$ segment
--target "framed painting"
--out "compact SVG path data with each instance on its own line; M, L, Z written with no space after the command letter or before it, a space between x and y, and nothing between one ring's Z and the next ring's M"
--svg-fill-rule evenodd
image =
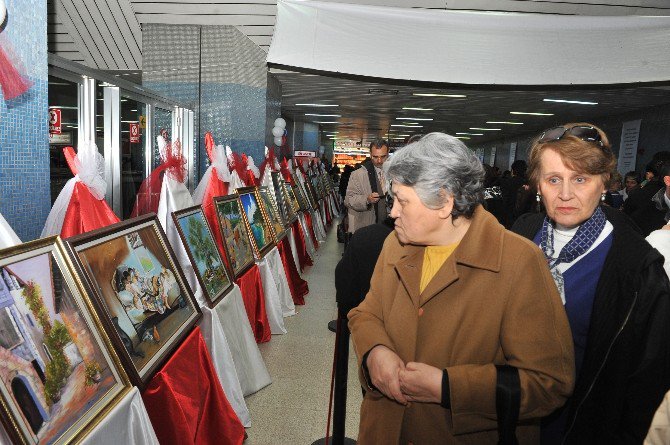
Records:
M87 289L77 273L60 238L50 237L0 251L0 416L7 431L16 444L56 444L78 442L86 436L131 389L131 384L123 367L91 304Z
M299 215L297 215L301 208L300 204L297 198L293 187L287 182L283 181L281 185L285 195L288 202L288 205L295 215L296 220Z
M254 264L254 251L247 228L244 221L241 203L237 194L213 198L225 248L233 274L236 279L240 276L250 267Z
M305 195L306 195L308 200L310 201L310 205L312 209L318 209L318 202L319 198L313 185L310 177L306 177L304 182L301 183L303 187Z
M300 206L300 210L305 211L309 210L311 207L310 202L305 196L303 188L299 184L298 180L297 184L292 187L292 189Z
M275 200L287 227L294 222L297 216L291 205L284 186L284 180L280 172L272 172L272 176Z
M267 187L259 187L259 192L266 216L267 215L270 225L273 229L275 236L275 241L278 242L286 235L286 224L280 213L272 191Z
M200 206L195 206L172 213L173 220L186 250L205 298L210 308L214 307L234 286L229 273L216 245L206 218Z
M112 340L133 384L143 389L160 367L188 334L200 316L200 309L185 279L159 223L154 214L149 214L67 239L67 243L81 271L91 287L94 304L108 334Z
M258 258L262 258L266 254L274 247L273 230L270 224L269 219L264 211L264 207L260 204L262 198L257 187L246 187L237 189L243 211L242 214L256 254Z

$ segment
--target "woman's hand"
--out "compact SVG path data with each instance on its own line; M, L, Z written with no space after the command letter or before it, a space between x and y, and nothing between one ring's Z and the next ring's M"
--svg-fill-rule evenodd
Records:
M366 362L370 378L374 386L387 397L392 399L404 405L408 402L400 388L399 375L405 367L404 363L397 354L385 346L381 345L377 345L369 352Z
M408 362L404 369L400 371L400 388L408 401L436 403L440 403L442 396L442 382L443 370L437 368L423 363L413 362Z

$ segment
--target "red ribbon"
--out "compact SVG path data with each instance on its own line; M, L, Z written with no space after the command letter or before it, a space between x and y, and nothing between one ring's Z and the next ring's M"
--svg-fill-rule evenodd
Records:
M269 342L271 338L271 331L265 307L265 298L259 267L255 264L235 281L240 288L248 318L257 343Z

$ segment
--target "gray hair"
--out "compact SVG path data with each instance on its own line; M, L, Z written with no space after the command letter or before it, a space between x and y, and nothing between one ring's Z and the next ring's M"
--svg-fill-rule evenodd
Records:
M387 178L403 185L412 187L426 207L433 209L443 208L448 195L452 195L454 200L453 209L451 213L453 218L463 216L467 218L471 217L477 205L483 202L483 190L484 170L482 164L473 151L469 149L458 139L443 133L434 132L398 150L384 165Z

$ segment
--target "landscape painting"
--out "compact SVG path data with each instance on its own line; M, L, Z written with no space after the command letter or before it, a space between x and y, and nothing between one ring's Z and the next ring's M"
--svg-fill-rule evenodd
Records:
M225 247L233 274L236 279L244 273L248 268L254 264L254 252L244 220L238 195L237 194L214 198L217 217L218 218Z
M197 278L203 290L204 296L212 308L233 286L224 262L220 255L201 207L197 206L172 213L174 221L194 269Z
M106 320L106 326L125 360L127 370L134 384L143 387L190 331L200 315L200 310L185 280L155 216L147 215L68 239L83 270L90 282L97 299L100 316Z
M130 383L117 358L107 337L88 309L86 292L66 258L64 248L59 238L54 237L33 242L0 252L0 388L5 424L18 443L47 444L68 442L84 436L89 430L88 426L103 413L106 407L118 402L130 387Z
M257 187L246 187L237 189L244 213L244 217L253 242L254 248L258 257L261 258L273 248L273 239L271 229L263 214L263 210L259 204L259 196Z

